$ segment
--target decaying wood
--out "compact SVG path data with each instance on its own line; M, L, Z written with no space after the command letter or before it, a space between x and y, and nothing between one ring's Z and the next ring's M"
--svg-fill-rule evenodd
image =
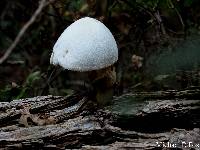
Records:
M200 147L200 115L200 100L197 99L198 90L191 91L185 91L185 93L194 93L187 97L183 96L184 91L173 91L173 96L169 95L170 91L163 92L126 94L114 99L113 107L102 110L97 110L94 104L90 103L86 93L80 94L75 94L67 97L55 96L41 96L18 100L14 100L10 102L0 102L0 149L73 149L71 148L79 149L130 149L134 148L143 149L153 149L157 148L163 149L176 147L183 148L189 148L189 142L192 142L192 148L196 149ZM127 99L138 97L139 95L142 97L141 101L137 102L125 112L118 109L114 109L116 105L121 105L117 102ZM155 95L159 93L160 97Z
M120 112L120 110L113 112L117 115L115 123L116 125L126 129L137 130L147 132L163 130L168 130L175 127L178 128L192 128L199 127L200 125L200 100L177 98L173 98L175 99L160 100L162 99L151 99L146 101L141 99L142 103L138 101L139 105L137 103L131 108L125 112ZM119 102L119 100L132 97L134 95L126 95L122 97L124 98L117 98Z

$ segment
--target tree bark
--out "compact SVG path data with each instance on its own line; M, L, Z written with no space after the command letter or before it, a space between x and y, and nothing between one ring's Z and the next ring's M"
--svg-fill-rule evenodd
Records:
M125 94L119 97L114 98L112 107L108 107L104 109L97 109L93 103L89 101L88 93L76 94L67 97L57 96L41 96L0 103L0 148L4 149L89 149L153 149L183 148L191 148L198 149L200 146L200 115L200 100L197 98L200 94L198 89L191 89L193 90L181 91L164 91L145 93ZM130 108L124 108L124 104L127 99L135 100Z

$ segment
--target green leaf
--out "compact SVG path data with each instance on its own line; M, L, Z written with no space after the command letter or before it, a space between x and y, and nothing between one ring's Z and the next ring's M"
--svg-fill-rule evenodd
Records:
M30 85L32 85L34 81L39 80L41 77L41 72L40 71L36 71L30 74L29 75L26 80L26 85L32 86Z

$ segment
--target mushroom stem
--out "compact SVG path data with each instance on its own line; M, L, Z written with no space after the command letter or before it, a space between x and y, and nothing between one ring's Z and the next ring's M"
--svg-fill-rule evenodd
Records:
M94 97L97 103L100 107L102 107L111 103L114 92L113 87L116 81L116 75L115 68L112 66L99 70L93 71L89 73L89 78L91 83L93 87L94 95L95 93Z

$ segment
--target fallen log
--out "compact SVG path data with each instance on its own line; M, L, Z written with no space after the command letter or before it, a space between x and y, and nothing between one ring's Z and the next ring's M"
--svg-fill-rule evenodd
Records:
M87 93L77 94L65 97L59 96L41 96L0 103L0 149L74 149L126 149L131 148L150 149L161 148L159 149L172 148L192 148L197 149L200 144L200 131L199 127L200 121L200 100L196 99L198 92L190 92L189 90L190 96L185 98L177 96L184 91L177 91L178 94L169 97L165 94L160 94L162 92L147 93L147 96L145 93L125 94L119 97L115 97L112 105L102 110L97 109L89 100ZM195 93L193 98L191 93ZM168 94L170 91L166 91ZM159 93L159 96L155 95ZM154 96L148 96L153 94Z
M120 97L116 98L114 103L111 109L113 114L117 115L114 125L121 127L121 128L146 132L159 132L165 130L169 130L172 128L184 128L188 129L198 127L200 126L200 100L194 99L173 98L169 99L161 99L161 96L159 99L155 98L139 99L134 95L127 94ZM146 97L146 95L143 96ZM149 97L149 92L148 95ZM165 98L167 97L162 97Z

